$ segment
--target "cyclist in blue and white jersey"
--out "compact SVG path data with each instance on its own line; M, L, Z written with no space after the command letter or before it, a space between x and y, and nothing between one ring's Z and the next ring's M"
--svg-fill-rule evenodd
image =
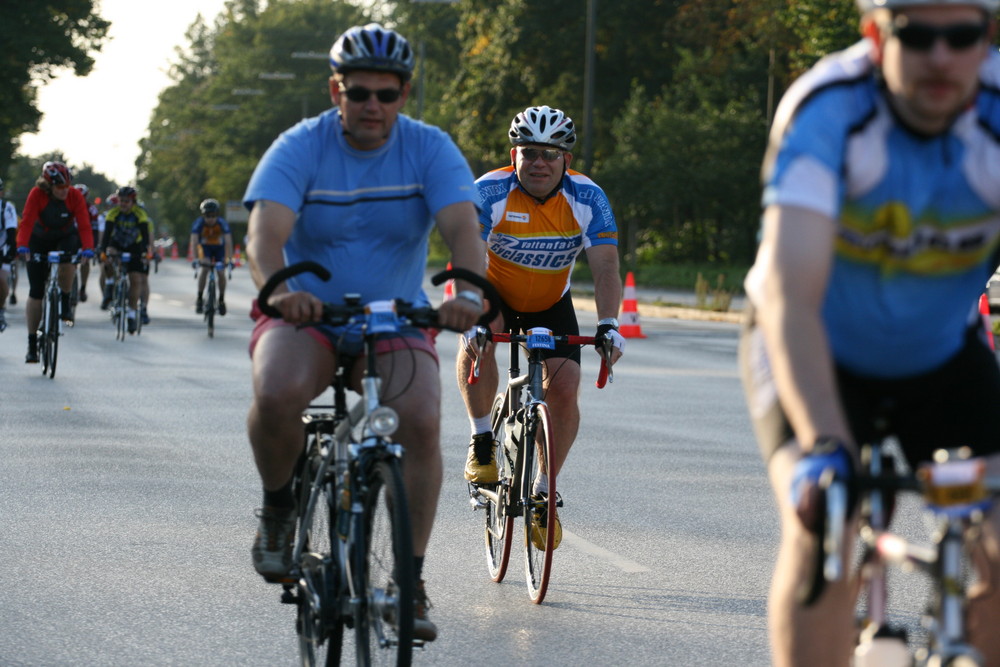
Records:
M761 247L745 283L752 319L741 342L741 363L751 416L780 509L782 538L770 594L769 623L774 665L847 665L854 635L854 589L846 582L833 585L812 608L798 605L795 592L808 572L819 472L830 465L846 478L855 472L858 445L874 437L884 417L911 465L930 458L934 449L966 445L987 458L992 475L1000 471L1000 369L984 338L976 304L996 263L1000 237L1000 57L990 45L999 0L858 0L865 40L824 59L791 86L778 108L764 165L763 232ZM995 510L984 532L988 570L969 607L971 640L991 665L1000 664L1000 546L996 540L1000 523Z
M281 135L266 152L252 177L243 201L250 209L248 254L253 279L258 286L283 266L314 259L334 273L328 283L306 274L289 281L269 300L282 314L282 321L259 316L251 341L254 398L248 418L248 432L263 486L264 500L252 553L256 570L269 582L287 578L295 524L295 504L290 481L303 444L302 410L332 383L339 355L355 356L361 351L359 331L295 326L320 320L323 301L341 303L345 293L358 293L363 300L403 298L417 305L429 304L422 288L430 232L435 225L451 251L453 265L483 275L485 247L479 236L474 179L464 158L446 133L400 114L409 93L414 57L408 42L396 32L372 24L348 29L331 48L330 94L335 108L303 121ZM421 571L444 473L439 441L441 392L437 357L431 332L412 328L379 348L385 402L399 413L402 425L397 434L406 449L404 476L411 518L418 576L415 635L426 642L435 638L437 629L429 619ZM482 295L469 284L459 281L457 298L440 306L441 325L455 329L470 328L482 312ZM355 380L362 368L354 364Z

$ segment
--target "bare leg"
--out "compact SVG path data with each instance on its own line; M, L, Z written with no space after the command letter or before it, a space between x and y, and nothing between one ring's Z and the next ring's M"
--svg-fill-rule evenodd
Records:
M579 364L572 360L560 358L545 361L545 400L549 407L553 423L553 442L554 456L552 474L557 476L567 458L578 432L580 419L578 399L581 370Z

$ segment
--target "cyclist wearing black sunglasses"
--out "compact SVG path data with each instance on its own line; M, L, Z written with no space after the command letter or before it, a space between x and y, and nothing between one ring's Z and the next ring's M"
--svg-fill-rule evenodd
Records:
M570 169L577 136L573 121L561 110L546 106L530 107L514 117L509 132L511 165L484 174L477 181L481 200L480 223L487 246L487 277L503 298L500 317L492 325L496 332L546 326L560 335L579 335L579 326L569 290L572 269L578 255L585 250L594 280L599 335L610 332L616 343L611 362L615 363L624 351L624 339L618 332L617 316L622 294L617 247L617 225L605 192L590 178ZM494 347L490 346L481 364L479 382L470 385L467 380L476 349L467 343L457 354L457 378L470 418L472 434L464 477L475 484L497 483L496 447L489 416L499 380ZM554 418L561 426L556 432L553 472L557 474L575 440L580 418L578 403L581 355L579 346L560 345L546 352L545 396ZM547 473L534 480L534 492L547 494ZM538 526L533 534L544 549L546 527ZM558 546L562 529L557 518L554 543Z
M751 314L741 342L741 366L748 405L780 511L781 544L771 586L769 620L774 665L849 665L855 635L853 582L833 583L813 606L801 606L797 596L811 571L819 475L829 468L846 479L854 476L858 445L874 437L889 405L889 428L912 467L930 458L936 448L967 446L988 459L992 475L1000 472L1000 367L984 339L976 305L1000 255L1000 57L990 45L999 0L858 0L864 40L845 51L827 56L791 86L778 108L764 165L763 232L757 259L745 282ZM994 508L985 534L980 589L968 607L972 641L990 666L1000 664L1000 543L1000 521Z
M296 509L290 481L304 440L301 413L332 382L339 355L356 356L360 351L360 332L354 328L296 327L321 320L323 302L342 304L346 293L357 293L363 301L402 298L418 306L430 304L422 288L430 233L435 225L451 251L453 265L483 275L485 248L478 234L474 180L467 163L453 141L441 130L415 121L400 113L409 92L414 55L407 41L396 32L371 24L350 29L338 38L331 50L330 95L336 107L287 130L270 147L252 175L244 200L250 210L248 252L252 276L258 286L287 264L315 260L334 274L326 283L307 273L289 281L268 300L283 316L279 321L258 315L251 345L254 397L248 419L248 433L263 486L264 501L252 554L256 570L268 581L283 582L289 569ZM382 342L379 352L384 404L395 408L402 423L396 434L406 449L404 477L412 522L416 572L419 581L442 481L439 366L431 331L410 328L402 338ZM440 324L458 330L471 327L482 313L481 291L462 281L458 288L463 297L440 307ZM422 581L417 586L415 634L419 640L434 640L437 630L427 617L427 602ZM354 364L356 380L364 364Z

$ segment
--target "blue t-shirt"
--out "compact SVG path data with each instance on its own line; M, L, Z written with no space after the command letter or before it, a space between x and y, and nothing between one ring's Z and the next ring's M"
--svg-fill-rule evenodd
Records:
M323 282L311 274L303 274L290 281L290 289L307 291L328 302L342 304L344 293L360 293L362 303L378 299L401 298L421 306L429 303L422 287L433 217L447 205L467 201L476 204L478 200L471 169L453 141L442 130L400 115L384 145L373 151L358 151L344 141L338 108L301 122L279 136L264 155L251 178L243 202L249 209L257 199L279 202L299 214L283 253L287 266L305 260L317 261L332 272L331 280Z
M822 213L838 222L834 262L822 311L835 361L856 373L877 377L899 378L926 372L949 360L963 345L968 327L978 315L976 305L993 270L1000 237L1000 56L992 52L980 71L981 87L974 105L963 112L946 132L930 137L906 128L888 106L884 89L869 58L870 45L864 40L848 50L826 57L791 87L778 108L764 167L764 204L802 207ZM748 276L748 295L755 280Z

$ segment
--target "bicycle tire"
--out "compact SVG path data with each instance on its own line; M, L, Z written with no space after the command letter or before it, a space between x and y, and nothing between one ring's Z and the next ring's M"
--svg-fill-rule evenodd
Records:
M362 502L362 512L359 518L360 528L354 535L351 576L361 599L355 610L357 665L388 664L403 666L411 664L413 644L415 580L412 538L406 497L398 459L375 461L368 469Z
M206 303L205 306L205 320L207 324L208 336L214 339L214 320L216 305L215 281L214 274L214 266L211 270L213 273L209 278Z
M16 289L18 281L18 275L19 271L17 267L17 258L11 262L11 265L9 283L9 289L10 293L9 300L10 305L16 305L17 301L16 293Z
M127 335L128 305L128 300L130 289L129 281L127 277L121 277L116 284L115 307L118 314L117 331L118 340L124 341Z
M307 441L308 456L303 460L298 482L299 488L299 507L304 509L298 520L296 553L300 554L297 564L300 576L297 586L298 600L296 626L299 642L301 665L305 667L340 665L344 624L339 612L338 592L339 588L338 544L333 536L336 528L337 489L332 481L321 485L310 513L308 509L316 473L322 460L318 440L311 435Z
M51 284L46 289L46 293L42 303L42 315L37 332L38 349L41 363L41 371L43 376L48 375L50 356L50 342L49 335L52 305Z
M496 455L498 471L498 483L495 490L496 500L488 499L485 509L485 546L488 570L492 581L499 583L504 579L509 564L512 541L514 516L507 511L509 502L514 462L511 458L514 452L508 452L504 444L509 439L507 414L504 409L506 393L496 395L491 411L491 420L494 440L499 444Z
M524 544L526 581L532 602L539 604L544 600L550 579L555 531L546 529L544 549L536 547L532 540L532 517L540 513L544 515L545 525L551 527L555 523L557 501L555 477L551 472L553 453L551 418L547 407L543 402L529 407L529 416L525 429L521 497L525 500L524 517ZM541 467L548 472L548 493L541 501L535 501L531 499L532 484Z
M61 297L59 290L57 289L51 292L49 296L50 302L49 310L50 310L47 326L46 337L48 341L48 374L50 378L54 378L58 356L58 352L60 335L60 324L61 316L59 312Z

